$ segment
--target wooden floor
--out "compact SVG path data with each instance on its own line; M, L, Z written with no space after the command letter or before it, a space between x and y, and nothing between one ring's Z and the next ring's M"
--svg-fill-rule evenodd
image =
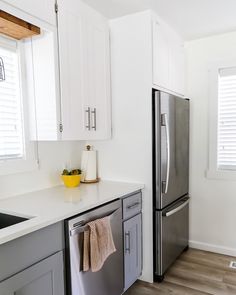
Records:
M236 295L236 270L229 268L229 264L231 260L236 261L236 258L228 256L197 250L190 249L182 255L169 270L165 276L165 280L160 284L156 283L150 284L139 281L126 292L123 294L128 295L152 295L156 294L163 295L216 295Z

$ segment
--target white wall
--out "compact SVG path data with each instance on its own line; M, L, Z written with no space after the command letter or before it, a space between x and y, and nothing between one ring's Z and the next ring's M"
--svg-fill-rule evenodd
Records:
M60 174L63 168L67 165L72 167L80 167L80 163L81 151L83 148L84 142L40 142L39 145L39 152L40 168L36 170L26 173L21 173L4 176L0 176L0 199L5 198L11 196L55 186L61 183Z
M191 124L190 147L190 192L191 196L190 227L190 235L191 245L198 248L229 254L236 254L235 218L236 200L236 181L218 180L210 179L206 178L205 173L208 167L208 123L209 117L208 100L209 102L208 91L209 84L208 75L208 67L211 62L236 59L236 32L210 37L186 43L187 65L187 86L188 84L187 94L191 100Z
M92 143L98 151L99 176L106 179L118 180L128 182L138 182L146 184L143 193L143 253L144 257L143 274L142 279L152 282L153 276L152 223L152 149L151 94L151 44L150 13L146 12L111 21L111 62L112 84L112 119L113 133L112 140L107 141L93 142Z

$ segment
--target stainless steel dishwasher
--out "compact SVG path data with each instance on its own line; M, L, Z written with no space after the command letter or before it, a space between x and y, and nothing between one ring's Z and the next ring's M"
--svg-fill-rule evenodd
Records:
M83 214L74 217L65 221L66 233L66 249L67 281L67 295L121 295L123 292L123 251L122 228L122 213L121 200L117 200L108 204L98 207ZM117 251L109 256L105 262L101 270L97 272L83 272L82 268L83 262L83 234L86 228L86 223L93 220L107 216L107 215L111 215L111 227L115 246Z

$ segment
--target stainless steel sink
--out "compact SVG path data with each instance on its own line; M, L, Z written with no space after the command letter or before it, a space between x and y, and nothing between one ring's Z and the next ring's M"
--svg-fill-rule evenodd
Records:
M0 214L0 229L2 229L12 225L20 223L24 221L28 220L28 218L25 218L17 216L1 213Z

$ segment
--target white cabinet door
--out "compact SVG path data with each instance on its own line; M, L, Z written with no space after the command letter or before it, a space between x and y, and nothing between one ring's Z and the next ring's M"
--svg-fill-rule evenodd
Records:
M88 22L87 43L87 54L88 52L87 61L87 85L86 89L88 96L89 105L91 106L91 132L89 132L89 138L94 139L106 139L110 137L111 129L111 125L110 116L111 112L110 107L110 67L109 44L109 30L108 23L104 19L94 17Z
M86 50L84 50L83 36L86 35L85 26L81 13L79 2L76 0L67 0L69 1L58 0L58 20L59 42L60 70L61 98L61 108L63 129L62 136L62 140L76 140L85 138L86 130L84 123L86 118L83 104L85 108L86 95L84 79L85 81L85 68Z
M170 53L169 42L167 35L165 31L157 21L153 21L153 84L168 89L170 88L170 75L169 68L170 60L169 62L170 57Z
M61 104L63 131L62 138L68 140L104 139L109 137L110 124L110 84L109 61L109 31L107 21L98 13L80 1L76 0L67 0L69 1L58 0L58 17L59 45L61 84Z
M184 95L185 89L185 64L184 47L183 43L179 42L172 42L170 53L170 85L170 89L177 93L181 95Z
M24 58L26 66L26 73L27 77L26 82L26 86L28 93L29 123L30 123L30 134L31 140L42 141L52 141L59 140L61 136L59 129L59 125L61 121L60 106L59 84L58 69L57 35L56 27L53 31L42 31L40 36L30 39L31 40L26 39L23 46Z
M153 22L153 84L159 87L176 93L184 96L184 75L185 71L184 58L184 50L183 43L180 37L171 29L164 23L160 23L160 22L154 19Z
M42 0L38 1L28 0L4 0L3 2L7 3L29 14L47 22L54 25L56 24L55 4L55 0Z
M141 228L142 220L141 213L124 222L123 226L124 234L124 273L125 271L124 280L124 290L126 290L138 279L141 274L142 268L142 233Z
M64 269L63 252L61 251L51 256L28 268L1 282L0 283L0 294L3 295L65 295L65 288L64 275L63 271Z

